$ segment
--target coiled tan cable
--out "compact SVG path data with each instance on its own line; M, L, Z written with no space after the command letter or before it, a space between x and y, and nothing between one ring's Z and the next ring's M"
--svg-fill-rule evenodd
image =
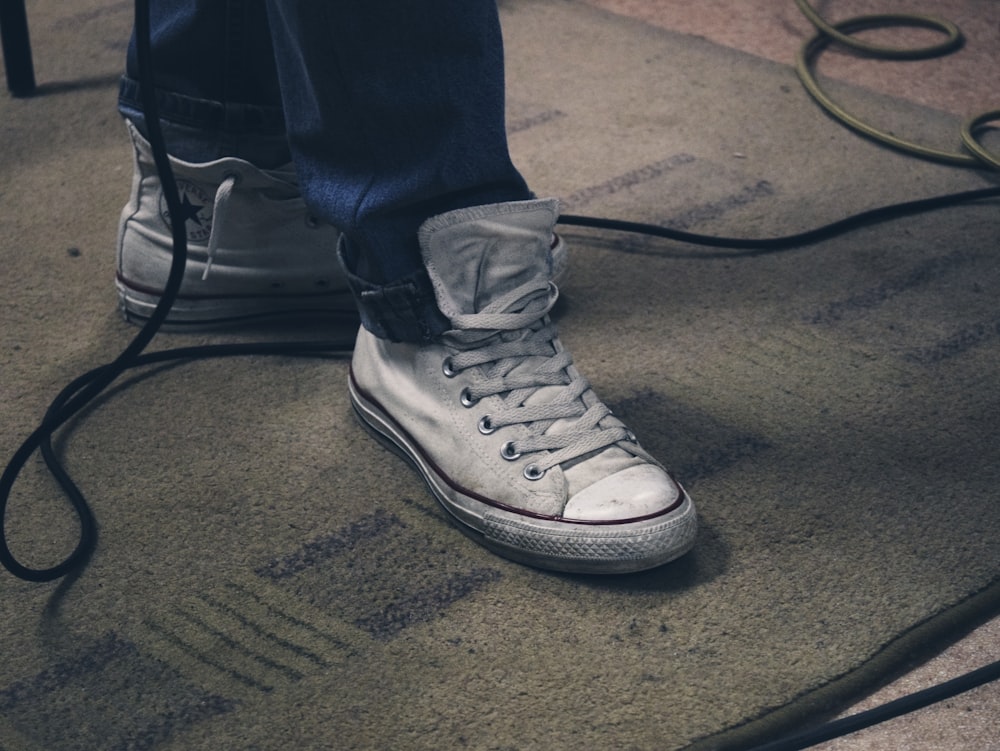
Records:
M1000 171L1000 156L986 149L975 137L975 131L990 122L995 121L1000 121L1000 109L995 109L984 113L969 120L963 124L961 131L963 143L977 158Z
M898 150L935 161L962 167L1000 169L1000 156L987 150L975 137L976 130L987 123L1000 118L1000 110L993 110L971 118L964 123L961 129L962 142L968 152L947 152L912 142L878 129L851 114L831 99L821 87L813 71L814 64L820 53L834 41L870 56L889 59L921 59L948 54L960 48L964 43L964 38L957 26L949 21L925 15L889 14L862 16L831 24L821 17L806 0L795 0L797 6L818 30L818 34L803 45L796 58L796 71L803 85L812 97L831 115L849 127L875 140ZM895 48L871 43L851 36L852 32L889 26L905 26L934 29L946 35L945 41L930 46L908 49Z

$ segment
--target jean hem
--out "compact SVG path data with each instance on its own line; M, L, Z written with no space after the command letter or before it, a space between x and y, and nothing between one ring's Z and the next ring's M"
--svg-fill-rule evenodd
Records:
M224 132L232 134L274 136L285 134L285 120L282 108L240 103L225 103L193 97L162 89L157 89L156 98L160 119L177 124L208 132ZM122 114L130 117L143 110L139 82L124 75L120 81L118 103Z
M348 283L354 295L363 326L376 337L396 342L423 344L435 341L445 332L452 328L450 322L439 309L431 281L424 269L404 278L384 284L376 284L363 279L351 271L344 261L343 245L346 239L342 238L339 253Z

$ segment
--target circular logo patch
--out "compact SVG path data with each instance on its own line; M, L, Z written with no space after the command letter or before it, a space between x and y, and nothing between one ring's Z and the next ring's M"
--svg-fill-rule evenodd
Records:
M185 221L185 226L188 240L192 242L206 242L211 233L213 214L213 199L204 192L197 184L184 180L177 180L177 187L180 195L182 215ZM160 194L160 215L169 231L171 225L170 212L163 194Z

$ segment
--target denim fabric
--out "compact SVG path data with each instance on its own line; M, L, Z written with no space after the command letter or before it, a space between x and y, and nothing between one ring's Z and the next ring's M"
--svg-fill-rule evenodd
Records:
M162 124L169 151L180 159L197 163L232 156L243 158L265 169L290 162L278 79L264 0L151 0L154 75L158 86L157 101L163 120ZM129 47L119 100L122 113L146 132L140 106L137 59L134 36Z
M370 325L376 335L412 340L411 330L441 333L441 315L428 307L423 285L412 281L425 276L416 231L427 218L455 209L531 198L527 185L510 160L505 133L502 41L495 0L427 0L423 2L312 0L152 0L153 60L162 118L170 152L191 162L236 155L264 167L275 166L287 148L296 166L304 196L311 209L345 233L341 256L353 279L369 292L357 297L365 322L411 316L426 319L414 325L380 332ZM121 112L141 125L134 44L130 46L120 99ZM411 305L400 302L409 288L416 290ZM390 285L392 294L378 295L378 287ZM392 309L379 308L390 297Z

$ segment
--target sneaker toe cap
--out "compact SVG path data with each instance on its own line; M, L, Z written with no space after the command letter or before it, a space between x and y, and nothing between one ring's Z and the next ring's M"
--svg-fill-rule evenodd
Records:
M637 519L662 513L677 505L683 492L667 473L653 465L646 464L629 467L603 478L580 491L570 498L562 515L568 520L620 522L631 519Z

